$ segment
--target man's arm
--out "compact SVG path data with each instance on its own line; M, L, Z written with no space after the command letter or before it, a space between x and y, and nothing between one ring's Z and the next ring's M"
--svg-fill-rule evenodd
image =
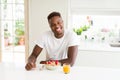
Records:
M69 63L72 67L74 64L77 56L78 50L78 46L72 46L68 48L68 55L67 56L68 58L60 60L59 61L61 64L62 65L65 63ZM41 61L40 64L46 64L47 61Z
M42 50L42 48L37 45L36 44L33 50L31 55L29 56L28 61L25 67L27 69L25 70L30 70L36 66L35 63L38 56Z
M67 59L59 60L59 62L63 65L65 63L69 63L72 67L75 62L77 56L78 50L78 46L72 46L68 48L68 58Z

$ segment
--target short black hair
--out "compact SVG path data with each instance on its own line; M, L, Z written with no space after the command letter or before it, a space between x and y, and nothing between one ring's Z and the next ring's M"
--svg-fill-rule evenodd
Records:
M47 18L48 20L55 16L57 16L61 17L61 14L58 12L53 12L49 14Z

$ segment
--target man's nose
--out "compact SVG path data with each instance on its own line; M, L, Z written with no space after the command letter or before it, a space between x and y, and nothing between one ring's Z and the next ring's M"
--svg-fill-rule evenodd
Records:
M59 28L59 25L56 25L56 28Z

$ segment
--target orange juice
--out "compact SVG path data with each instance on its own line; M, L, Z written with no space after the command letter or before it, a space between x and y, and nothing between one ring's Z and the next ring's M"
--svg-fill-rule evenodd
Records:
M63 65L63 72L66 74L70 72L70 65L66 63L64 64Z

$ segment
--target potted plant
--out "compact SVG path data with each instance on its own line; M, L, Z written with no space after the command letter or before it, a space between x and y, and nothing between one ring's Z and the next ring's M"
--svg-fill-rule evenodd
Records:
M25 42L24 38L25 40L24 35L24 31L18 28L18 29L15 30L16 37L18 38L18 44L20 45L24 45L25 43Z
M9 41L10 33L8 30L9 29L4 29L4 42L5 46L8 46L9 45Z
M24 27L24 21L22 20L17 20L16 23L15 36L16 34L15 41L15 45L24 45L25 44L25 40L24 33L25 32Z

